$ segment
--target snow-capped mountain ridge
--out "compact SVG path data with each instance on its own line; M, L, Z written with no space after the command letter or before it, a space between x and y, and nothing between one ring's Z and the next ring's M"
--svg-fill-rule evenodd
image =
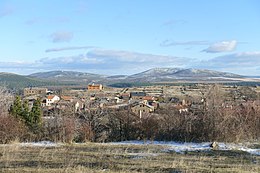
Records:
M140 73L129 76L128 79L140 79L153 80L179 79L207 79L219 77L228 78L239 78L244 77L236 74L224 72L215 71L211 70L197 69L188 68L190 69L178 68L154 68Z
M85 81L91 82L92 81L106 83L129 82L152 82L150 83L157 82L164 82L185 81L189 82L206 81L239 81L242 79L244 80L246 77L232 73L222 72L211 70L202 69L184 68L154 68L138 73L131 75L116 75L112 76L89 73L70 71L55 71L35 73L30 75L30 77L44 79L48 79L78 81L80 82Z

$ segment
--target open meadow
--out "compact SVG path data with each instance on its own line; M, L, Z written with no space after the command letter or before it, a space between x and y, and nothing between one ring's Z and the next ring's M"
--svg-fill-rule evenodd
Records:
M169 173L192 172L251 172L260 172L260 156L251 154L247 152L239 150L214 150L210 149L204 150L196 150L177 152L173 150L169 150L169 146L165 145L138 145L110 144L93 143L79 144L57 144L53 143L49 144L27 144L19 143L17 144L0 145L0 172L17 172L21 173L30 172L36 172L40 173L49 172L73 172L77 173L86 172L94 173L103 172L119 172L123 173L132 172L156 172Z

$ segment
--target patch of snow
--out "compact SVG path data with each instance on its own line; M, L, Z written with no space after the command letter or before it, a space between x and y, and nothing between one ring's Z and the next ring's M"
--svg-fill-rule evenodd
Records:
M241 150L247 152L251 154L260 156L260 149L255 149L245 148L241 148Z
M166 142L162 141L124 141L120 142L114 142L109 144L128 145L158 145L167 146L167 148L163 150L166 152L173 151L180 153L182 153L186 151L205 151L213 149L210 146L211 143L209 142L197 143L187 142L183 143L171 141ZM254 149L250 148L243 144L225 143L219 142L221 143L218 143L219 146L218 150L238 150L247 152L254 155L259 155L260 157L260 149Z
M61 74L53 76L56 78L65 76Z
M61 143L57 143L49 141L41 141L39 142L22 143L20 143L18 144L22 146L35 147L57 147L61 145Z

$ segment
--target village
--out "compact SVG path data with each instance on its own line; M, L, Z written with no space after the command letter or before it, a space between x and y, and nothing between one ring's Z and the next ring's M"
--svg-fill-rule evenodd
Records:
M144 114L155 114L159 108L163 108L170 105L171 109L177 110L180 114L191 111L195 111L210 104L211 95L215 92L214 99L217 99L216 95L221 98L222 101L220 106L224 109L234 109L238 106L251 104L255 106L260 106L260 102L259 98L260 90L260 86L251 87L247 87L232 85L201 84L185 85L178 85L174 86L166 85L160 85L126 88L114 88L93 83L86 86L86 88L76 89L60 88L56 90L49 90L47 87L45 88L34 87L24 88L23 93L23 100L27 100L30 108L31 108L35 100L40 99L43 112L43 117L47 117L54 116L58 112L66 115L70 114L75 115L80 112L99 108L100 109L121 110L130 108L131 111L136 115L141 117Z

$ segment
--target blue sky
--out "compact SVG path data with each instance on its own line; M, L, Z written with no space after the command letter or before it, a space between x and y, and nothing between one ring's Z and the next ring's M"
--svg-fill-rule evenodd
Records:
M260 0L220 0L216 1L198 0L96 0L0 0L0 71L24 74L29 74L34 72L56 70L69 70L112 75L117 74L131 74L157 67L173 67L209 69L247 75L260 75Z

